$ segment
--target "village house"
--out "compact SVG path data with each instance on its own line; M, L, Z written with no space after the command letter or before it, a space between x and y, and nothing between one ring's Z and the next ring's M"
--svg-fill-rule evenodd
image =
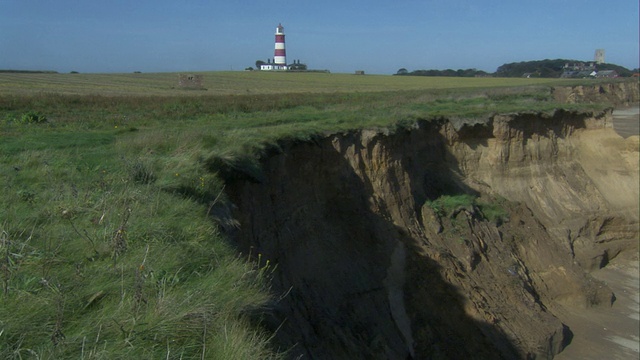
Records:
M601 70L603 71L598 71L596 75L594 76L597 78L616 78L620 75L614 70Z

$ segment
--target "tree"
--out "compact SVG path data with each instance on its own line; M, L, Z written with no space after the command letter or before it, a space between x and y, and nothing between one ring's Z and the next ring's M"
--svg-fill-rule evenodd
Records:
M408 74L408 70L405 68L401 68L397 71L396 75L404 75Z
M307 65L305 64L300 63L299 59L298 61L296 61L294 59L294 63L289 65L289 70L300 71L306 71L307 69Z
M257 60L255 63L256 67L256 69L261 69L261 65L263 65L267 63L261 60Z

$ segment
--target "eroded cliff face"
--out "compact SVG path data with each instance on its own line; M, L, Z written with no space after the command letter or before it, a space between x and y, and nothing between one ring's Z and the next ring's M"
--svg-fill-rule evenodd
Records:
M583 85L568 87L558 87L551 89L556 100L567 103L578 103L601 102L605 100L614 106L622 107L626 106L637 105L640 97L640 89L637 82L632 82L627 81L615 83L606 83L588 86Z
M468 184L479 191L500 195L510 200L523 202L530 208L555 239L567 239L563 243L584 269L591 270L601 267L623 250L637 245L638 233L638 159L637 136L623 141L613 130L611 112L607 111L599 114L583 114L558 111L551 115L533 114L497 115L489 125L491 133L485 140L485 146L478 148L476 143L479 139L473 136L465 137L464 133L476 134L478 130L465 131L465 125L458 131L448 130L449 150L460 168Z
M553 315L564 307L609 306L614 299L610 290L584 272L603 265L622 250L638 251L638 151L612 132L610 111L595 114L558 111L552 114L502 114L482 121L438 120L419 122L412 129L360 131L326 136L311 142L289 142L263 159L264 179L260 182L235 180L227 186L239 227L233 235L241 249L275 265L273 289L279 298L262 315L264 324L276 331L275 342L293 358L328 359L551 358L571 341L571 331ZM445 213L435 210L431 203L442 195L464 194L476 196L479 203L494 204L509 215L493 219L479 205L467 204Z

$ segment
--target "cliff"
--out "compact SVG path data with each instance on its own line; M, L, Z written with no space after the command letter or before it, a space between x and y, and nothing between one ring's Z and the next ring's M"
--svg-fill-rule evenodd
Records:
M259 314L262 324L276 331L274 342L292 358L331 359L551 358L571 342L572 331L555 316L564 307L610 306L615 297L607 286L588 275L589 270L603 266L620 253L638 251L638 158L637 137L623 140L612 129L611 110L595 113L558 110L552 113L499 114L486 119L434 119L396 130L364 130L321 136L310 142L287 141L262 159L262 181L234 180L227 183L228 194L234 205L233 215L239 226L230 232L241 250L275 266L273 275L274 303ZM613 104L638 101L637 85L623 83L607 89L556 89L555 96L585 102L585 93L618 98ZM450 207L445 199L465 199Z

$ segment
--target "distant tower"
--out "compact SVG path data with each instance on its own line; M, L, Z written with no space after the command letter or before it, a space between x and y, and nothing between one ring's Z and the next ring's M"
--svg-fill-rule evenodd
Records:
M594 61L595 59L596 64L600 64L605 63L605 50L603 49L597 49L595 52L595 56Z
M275 38L274 64L282 69L286 69L286 58L285 39L284 28L280 23L276 29Z

